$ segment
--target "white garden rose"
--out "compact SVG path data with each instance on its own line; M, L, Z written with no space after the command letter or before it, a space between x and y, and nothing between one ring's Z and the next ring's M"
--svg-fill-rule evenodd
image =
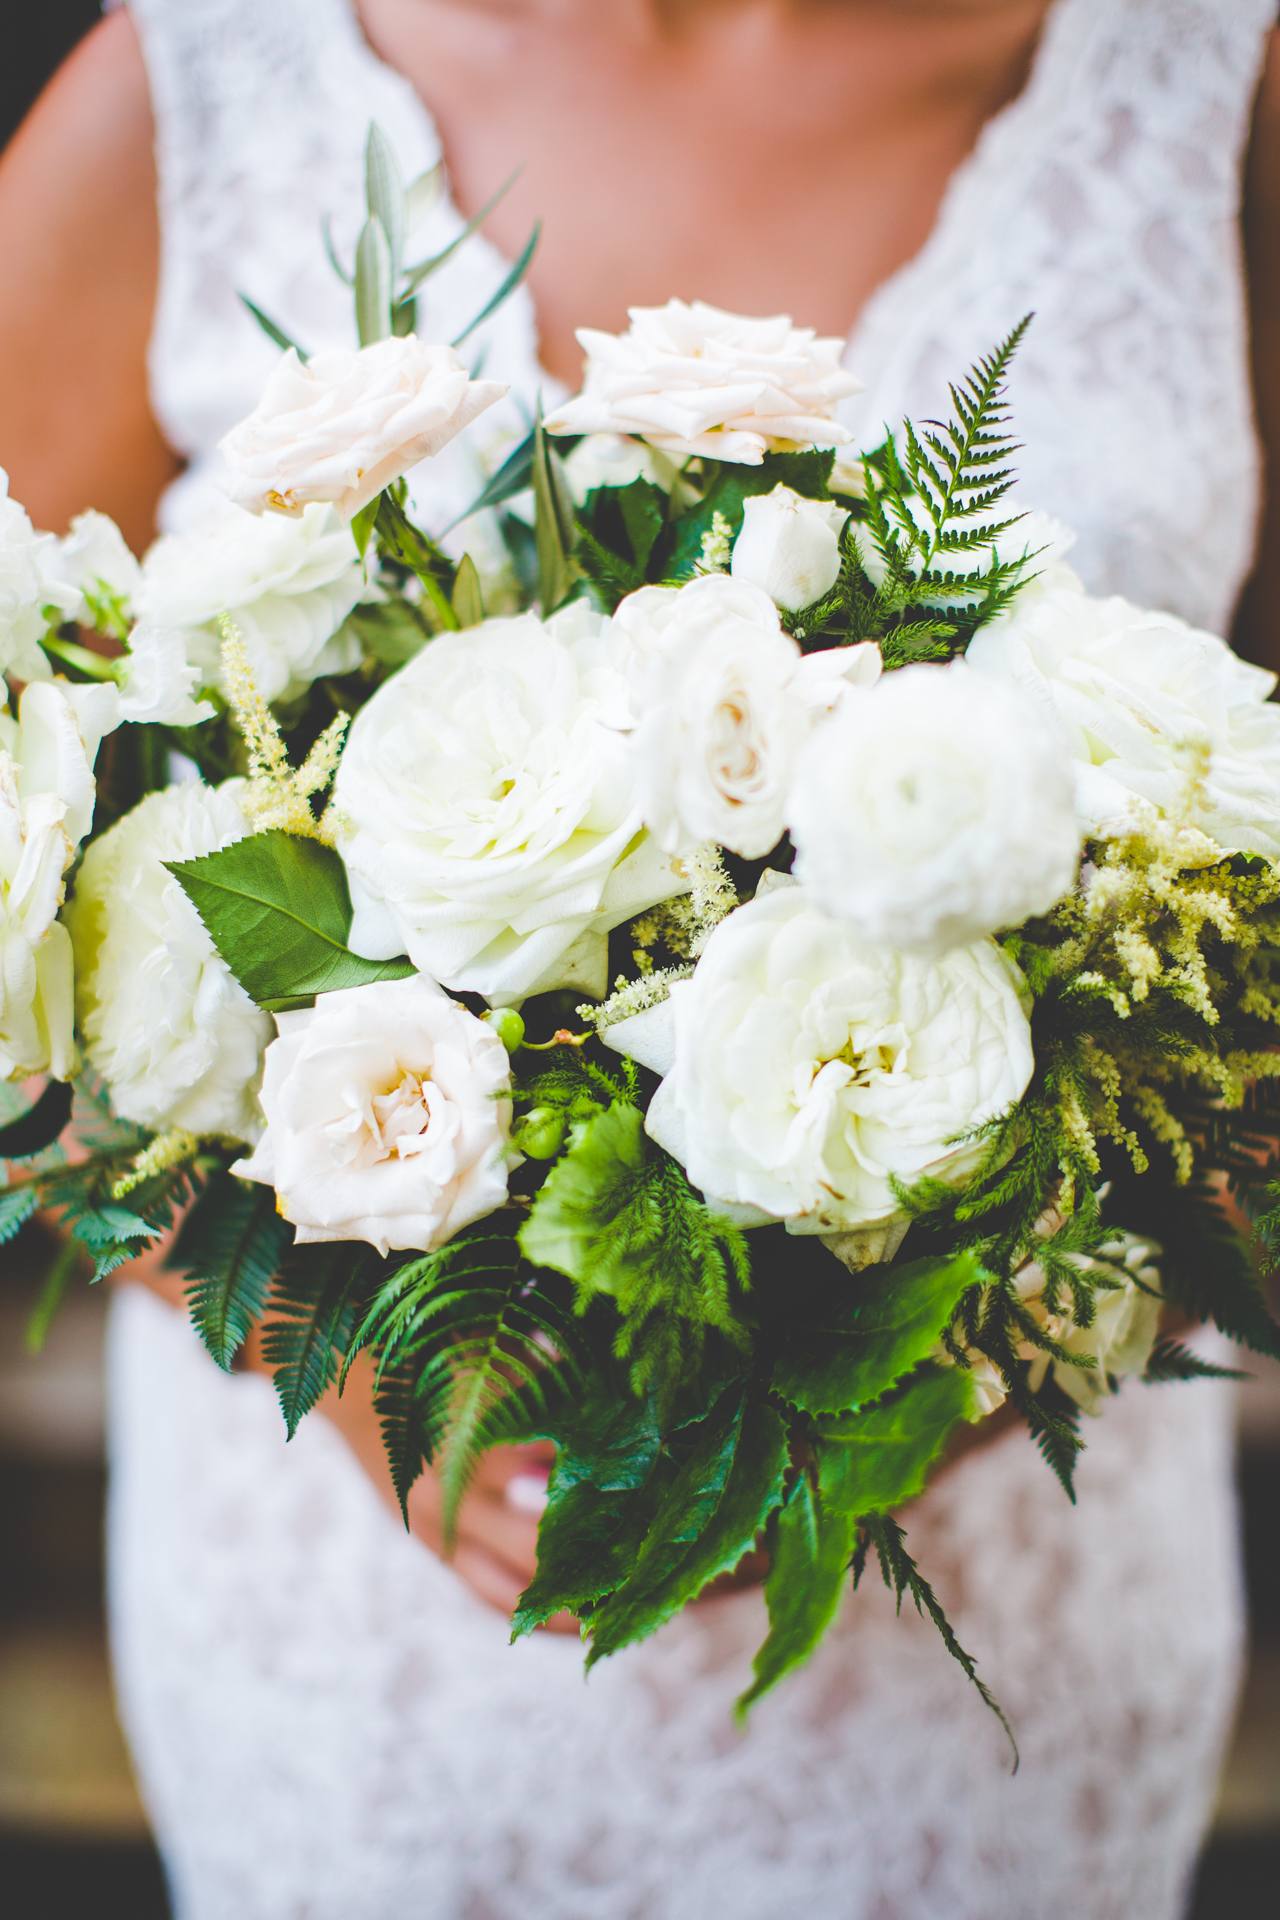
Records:
M680 588L644 587L620 603L613 622L634 646L637 725L632 738L639 801L644 821L665 851L676 854L710 839L750 859L767 853L783 835L785 805L796 757L811 728L810 711L794 687L801 658L797 643L782 631L775 604L760 590L717 573L701 577Z
M565 984L602 996L607 986L607 931L687 886L644 830L635 797L626 732L630 717L626 679L600 617L578 601L543 623L531 614L488 621L461 634L442 634L380 688L355 718L336 777L334 800L355 912L349 944L368 958L388 958L406 951L419 969L448 986L507 1001Z
M830 592L839 577L841 562L839 538L849 513L832 502L811 500L780 484L768 494L746 497L743 523L733 547L731 572L734 579L765 591L780 609L797 614Z
M1192 628L1170 614L1142 610L1119 598L1097 599L1060 585L1019 599L1010 614L979 630L969 648L966 661L977 673L1010 683L1039 705L1075 762L1076 810L1085 833L1102 839L1136 829L1160 816L1185 820L1224 848L1280 859L1280 710L1266 701L1277 677L1241 660L1216 636Z
M910 1184L925 1176L957 1182L975 1167L987 1144L956 1139L1008 1109L1025 1091L1034 1065L1023 980L998 946L989 940L958 948L934 963L868 945L849 927L816 910L801 888L784 883L730 914L713 932L692 977L670 988L675 1061L648 1110L647 1131L684 1164L693 1183L745 1225L785 1219L790 1231L839 1235L902 1217L891 1181Z
M186 656L208 686L220 683L222 636L216 620L228 612L242 636L257 688L268 702L294 696L320 675L350 671L362 658L358 639L342 627L348 613L367 590L363 565L349 529L330 505L307 506L296 519L274 514L256 517L230 505L209 519L199 531L160 538L144 558L142 583L134 599L140 622L145 628L183 632Z
M73 617L82 600L80 590L56 578L57 543L53 535L37 533L23 507L8 496L8 475L0 468L0 674L10 674L26 682L51 678L51 668L39 644L51 624Z
M931 958L1048 910L1076 882L1080 852L1069 757L1038 709L1017 693L956 663L947 666L918 664L884 676L871 690L846 698L831 718L819 726L797 768L785 813L797 854L794 872L816 903L874 943Z
M294 349L287 350L270 377L257 408L218 443L229 471L229 497L252 512L300 513L309 502L331 502L345 522L409 469L440 450L509 389L501 383L473 379L452 347L424 343L411 336L385 339L358 350L332 347L302 362Z
M862 383L840 366L846 342L793 327L789 315L747 319L695 301L692 305L673 299L663 308L630 308L631 329L619 337L584 327L576 334L587 355L583 391L547 415L548 432L571 434L617 433L642 439L665 452L758 466L767 452L812 447L833 448L851 441L851 436L833 417L837 402L862 390Z
M107 516L91 509L73 518L69 533L56 544L45 568L81 596L82 604L73 617L85 619L89 624L97 624L99 607L105 610L109 618L115 609L127 614L142 577L139 565L115 523Z
M431 1250L506 1201L510 1114L510 1059L493 1029L420 975L319 995L314 1008L277 1015L279 1035L266 1050L261 1100L268 1125L253 1155L232 1168L240 1175L275 1187L279 1212L296 1226L298 1243L367 1240L384 1255L391 1249Z
M72 687L62 680L30 682L22 692L17 719L0 713L0 1078L44 1071L65 1079L75 1070L72 951L66 930L56 918L64 896L64 874L92 820L95 797L93 766L100 740L118 719L116 691L108 685Z
M261 1124L256 1096L263 1050L271 1036L271 1019L253 1003L222 960L192 902L164 863L198 858L239 840L248 831L232 783L218 790L195 783L152 793L90 846L76 876L74 898L66 912L75 951L77 1011L88 1059L109 1085L116 1110L126 1118L159 1131L180 1127L197 1134L253 1139Z

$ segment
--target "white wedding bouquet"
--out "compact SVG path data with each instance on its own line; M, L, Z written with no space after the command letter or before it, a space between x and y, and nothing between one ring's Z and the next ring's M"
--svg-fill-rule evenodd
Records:
M1280 1243L1280 720L1267 675L1173 616L1091 596L1066 564L1070 533L1013 502L1003 380L1022 328L952 390L955 417L856 451L835 410L855 388L835 339L694 304L635 311L623 337L587 332L584 391L533 426L462 520L481 560L415 523L410 478L504 391L416 333L416 300L433 264L403 265L409 195L376 128L354 284L360 347L305 356L259 315L285 350L256 411L223 441L232 500L204 532L160 540L139 567L97 514L57 542L6 501L0 526L0 661L21 696L0 721L0 1057L10 1078L47 1084L1 1132L0 1233L53 1206L104 1275L172 1226L197 1328L224 1367L260 1318L289 1431L364 1348L376 1355L378 1404L399 1494L434 1461L451 1517L485 1446L541 1436L557 1450L519 1633L566 1609L580 1617L592 1660L645 1636L763 1544L770 1625L748 1701L810 1653L869 1557L956 1642L893 1517L921 1490L955 1429L1012 1402L1069 1493L1082 1427L1124 1380L1217 1372L1160 1330L1165 1306L1280 1354L1254 1268ZM86 1143L73 1162L56 1147L77 1090ZM74 622L120 644L114 659L80 644Z

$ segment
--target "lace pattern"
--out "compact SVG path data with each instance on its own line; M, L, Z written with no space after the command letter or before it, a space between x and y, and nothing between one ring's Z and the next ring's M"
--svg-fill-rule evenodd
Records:
M185 1920L736 1920L1169 1920L1180 1911L1231 1709L1241 1635L1230 1470L1231 1390L1215 1383L1127 1390L1093 1427L1074 1509L1020 1433L966 1460L911 1513L909 1541L1018 1731L1023 1770L1011 1779L1003 1736L923 1621L894 1614L878 1581L863 1589L814 1663L735 1732L729 1712L763 1628L758 1595L713 1601L583 1680L578 1646L546 1635L509 1650L503 1624L389 1516L333 1428L312 1418L288 1448L269 1387L218 1373L179 1319L150 1297L125 1295L114 1309L111 1594L121 1707ZM1075 561L1094 591L1118 591L1222 630L1249 561L1258 494L1236 221L1241 153L1274 0L1056 0L1027 91L992 122L952 185L930 243L870 301L848 353L869 387L849 417L868 444L884 422L942 411L946 383L1034 307L1037 315L1013 378L1025 497L1080 529ZM151 373L158 417L193 465L165 503L169 526L189 525L208 496L217 437L251 407L274 354L235 297L242 289L309 345L350 340L349 302L315 239L323 212L348 258L360 223L360 153L369 118L381 121L410 173L434 161L439 143L416 95L369 52L345 0L134 0L157 112L164 250ZM532 307L522 293L485 330L486 369L514 388L492 444L521 430L541 380ZM451 339L486 301L505 265L483 242L469 244L433 282L424 331ZM463 445L413 478L419 511L439 526L466 504L478 478ZM462 223L443 205L417 242L435 252Z

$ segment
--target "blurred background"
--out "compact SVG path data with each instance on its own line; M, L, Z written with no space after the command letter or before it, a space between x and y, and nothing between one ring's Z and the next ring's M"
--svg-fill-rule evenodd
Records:
M0 1886L5 1920L160 1920L169 1914L162 1877L115 1716L107 1654L102 1594L105 1485L102 1368L106 1299L103 1290L74 1285L41 1355L32 1357L23 1337L53 1248L46 1230L36 1221L0 1253ZM1192 1920L1273 1920L1280 1911L1280 1370L1246 1356L1241 1362L1255 1377L1241 1392L1240 1486L1252 1631L1251 1658L1214 1827L1200 1870ZM100 0L43 0L9 25L0 73L0 147L6 142L53 69L101 13ZM1188 1553L1194 1552L1195 1513L1187 1512Z

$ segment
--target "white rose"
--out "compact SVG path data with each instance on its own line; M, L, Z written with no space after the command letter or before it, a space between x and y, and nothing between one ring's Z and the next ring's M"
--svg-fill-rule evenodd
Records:
M711 573L680 588L646 587L619 603L614 625L634 646L637 724L632 740L640 805L645 822L664 850L674 854L710 839L750 859L767 853L783 835L785 803L797 754L810 729L810 713L794 687L801 657L797 644L782 631L775 605L760 589Z
M113 605L126 614L141 580L141 569L115 523L107 515L91 510L74 517L69 534L55 544L46 569L79 595L82 603L75 616L97 624L98 609L104 602L109 616Z
M621 489L643 478L669 494L679 470L670 460L643 442L613 433L600 433L585 436L565 459L565 470L575 505L584 505L589 494L600 487Z
M331 502L346 521L419 461L435 455L484 410L508 392L500 382L473 380L452 347L426 344L411 336L385 339L359 350L334 348L315 354L304 365L293 348L286 352L269 379L257 408L218 443L230 473L229 496L251 512L299 513L308 502Z
M278 1211L296 1226L299 1243L365 1239L385 1255L391 1249L431 1250L506 1201L510 1115L509 1059L495 1032L422 975L319 995L314 1009L278 1014L279 1036L266 1051L261 1099L267 1125L256 1152L232 1171L276 1188Z
M844 340L816 337L812 329L795 329L788 316L746 319L696 301L692 306L673 299L663 308L630 308L631 328L621 337L585 328L576 334L587 355L583 392L548 415L545 428L552 433L618 433L638 437L668 453L758 465L768 451L845 445L852 437L833 417L836 402L862 390L862 383L841 368Z
M1116 1268L1127 1269L1127 1275L1119 1284L1096 1288L1094 1321L1087 1328L1075 1325L1069 1302L1051 1315L1042 1298L1044 1276L1038 1264L1029 1264L1016 1276L1015 1285L1026 1309L1044 1332L1066 1351L1096 1363L1082 1367L1055 1360L1028 1340L1019 1349L1019 1356L1031 1363L1027 1382L1037 1391L1051 1365L1056 1383L1088 1414L1097 1414L1112 1391L1111 1381L1144 1373L1157 1339L1163 1302L1158 1261L1161 1249L1154 1243L1124 1231L1099 1249L1099 1259L1083 1258L1079 1262L1085 1272L1101 1272L1102 1277L1116 1282Z
M607 931L627 918L685 886L645 832L635 800L625 729L630 721L626 677L611 660L601 617L578 601L544 624L529 614L438 637L377 692L355 719L336 777L334 797L355 912L349 944L367 957L386 958L407 951L417 968L450 987L506 1000L568 984L602 996L607 984Z
M795 875L817 903L876 944L933 957L1046 911L1071 888L1078 874L1081 838L1075 821L1070 760L1039 711L1015 692L956 664L914 665L883 677L870 691L847 698L817 730L798 767L786 816L797 851Z
M271 1035L271 1019L254 1004L220 957L192 902L163 863L201 857L244 837L247 828L232 786L215 790L195 783L152 793L90 846L76 877L75 896L66 914L75 951L77 1010L88 1059L108 1083L118 1113L156 1131L179 1127L202 1134L252 1139L261 1125L256 1096L263 1049Z
M81 604L81 592L56 577L57 543L53 535L36 533L22 505L8 497L8 475L0 468L0 674L10 673L26 682L50 678L51 668L39 644L50 625L72 617Z
M832 502L811 500L780 484L769 494L746 497L743 524L734 544L731 566L732 578L765 591L782 610L797 614L830 592L839 577L841 563L839 536L850 514Z
M1022 978L993 941L981 941L930 962L864 944L852 929L818 911L798 886L781 884L732 913L714 930L691 979L673 985L667 1005L674 1036L674 1063L648 1110L647 1130L685 1165L693 1183L748 1225L783 1218L791 1231L841 1234L901 1216L891 1179L910 1185L925 1176L958 1182L977 1165L986 1143L958 1143L956 1138L1007 1110L1024 1092L1034 1066Z
M293 697L320 675L350 671L362 655L356 637L341 630L348 613L367 592L364 569L349 529L331 506L308 505L296 519L274 514L259 518L228 505L195 533L163 537L147 552L135 605L143 626L184 632L186 656L208 685L219 685L221 672L220 614L229 612L241 634L258 689L268 701Z
M63 875L91 822L95 796L92 768L101 736L117 718L115 689L105 685L73 688L59 680L28 683L21 697L18 720L0 714L0 1078L43 1071L65 1079L75 1070L72 951L66 931L56 918L64 893Z
M191 695L201 680L201 668L189 659L186 632L140 623L134 626L128 637L129 652L119 666L122 720L136 724L157 723L180 727L194 726L211 717L215 710L209 703L195 702Z
M978 673L1013 683L1040 706L1076 763L1076 809L1085 833L1103 838L1135 829L1158 815L1186 819L1225 849L1280 859L1280 710L1266 702L1277 677L1238 659L1222 640L1163 613L1142 610L1119 598L1098 600L1065 586L1020 598L1008 615L980 630L968 648L967 663Z

